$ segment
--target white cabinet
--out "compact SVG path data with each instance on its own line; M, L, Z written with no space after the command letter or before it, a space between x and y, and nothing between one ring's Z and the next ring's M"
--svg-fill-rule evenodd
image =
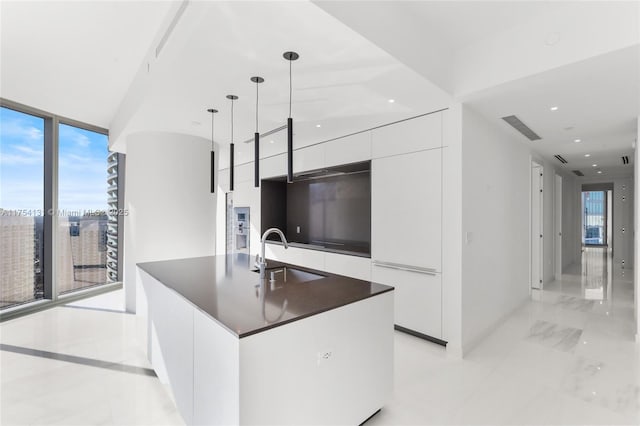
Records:
M372 281L380 283L395 286L394 306L395 324L406 328L435 338L442 339L442 283L440 274L426 274L422 272L416 272L391 268L377 265L374 261L372 268Z
M283 176L287 174L287 154L280 154L272 157L267 158L260 160L260 174L262 179L273 177Z
M346 164L370 160L371 158L371 131L365 132L330 141L323 144L325 147L325 166L329 167Z
M149 336L148 357L161 382L170 385L176 404L187 424L192 424L193 386L193 306L184 299L177 297L175 292L171 290L146 273L141 271L140 275L147 299L148 311L148 328Z
M372 158L378 158L428 149L442 147L442 113L433 113L427 115L385 126L372 130Z
M286 250L284 246L279 244L267 243L265 251L265 256L267 259L271 259L322 271L325 270L325 252L317 250L306 249L297 247L290 247Z
M246 182L250 181L253 182L254 166L252 161L251 163L247 163L235 166L234 171L235 174L234 179L234 183Z
M325 270L329 272L350 277L367 281L371 281L371 259L365 257L353 256L327 252L325 255Z
M325 149L324 144L318 144L293 151L293 169L294 173L298 173L304 171L319 169L325 166Z
M441 271L442 209L441 148L372 160L372 200L371 224L372 260L409 265Z

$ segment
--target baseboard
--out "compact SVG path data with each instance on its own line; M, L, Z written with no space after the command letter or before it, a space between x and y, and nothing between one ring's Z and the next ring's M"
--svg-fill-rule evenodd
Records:
M398 325L394 325L395 330L403 332L422 339L438 344L442 346L446 346L447 342L443 340L424 334L404 327Z

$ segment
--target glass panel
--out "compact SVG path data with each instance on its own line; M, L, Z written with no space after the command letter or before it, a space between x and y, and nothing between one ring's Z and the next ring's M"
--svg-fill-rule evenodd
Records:
M582 194L583 208L583 245L601 245L605 244L606 238L606 200L605 191L584 191Z
M43 253L44 183L44 119L9 109L0 106L0 302L0 309L39 299L44 298Z
M108 195L108 172L109 164L108 139L106 135L60 123L59 128L58 172L58 218L56 283L58 295L84 288L103 284L110 282L107 272L107 239L109 202Z

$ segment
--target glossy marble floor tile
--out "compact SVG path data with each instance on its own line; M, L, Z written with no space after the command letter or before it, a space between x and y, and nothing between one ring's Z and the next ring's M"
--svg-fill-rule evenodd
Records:
M640 346L635 341L632 273L613 269L605 252L586 250L585 265L573 265L560 280L548 285L506 320L463 360L449 359L442 347L399 332L395 333L395 388L390 402L366 425L640 425ZM135 316L123 312L123 292L117 291L0 324L0 425L184 425L168 392L150 369L144 350L136 341L138 323Z

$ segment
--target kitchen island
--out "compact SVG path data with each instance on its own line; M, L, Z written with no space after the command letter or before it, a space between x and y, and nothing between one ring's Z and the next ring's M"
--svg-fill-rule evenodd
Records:
M360 424L384 406L391 392L393 371L393 292L391 287L269 260L265 281L252 269L253 263L249 255L237 254L142 263L137 265L148 310L148 356L160 380L169 385L179 410L187 424L354 424Z

